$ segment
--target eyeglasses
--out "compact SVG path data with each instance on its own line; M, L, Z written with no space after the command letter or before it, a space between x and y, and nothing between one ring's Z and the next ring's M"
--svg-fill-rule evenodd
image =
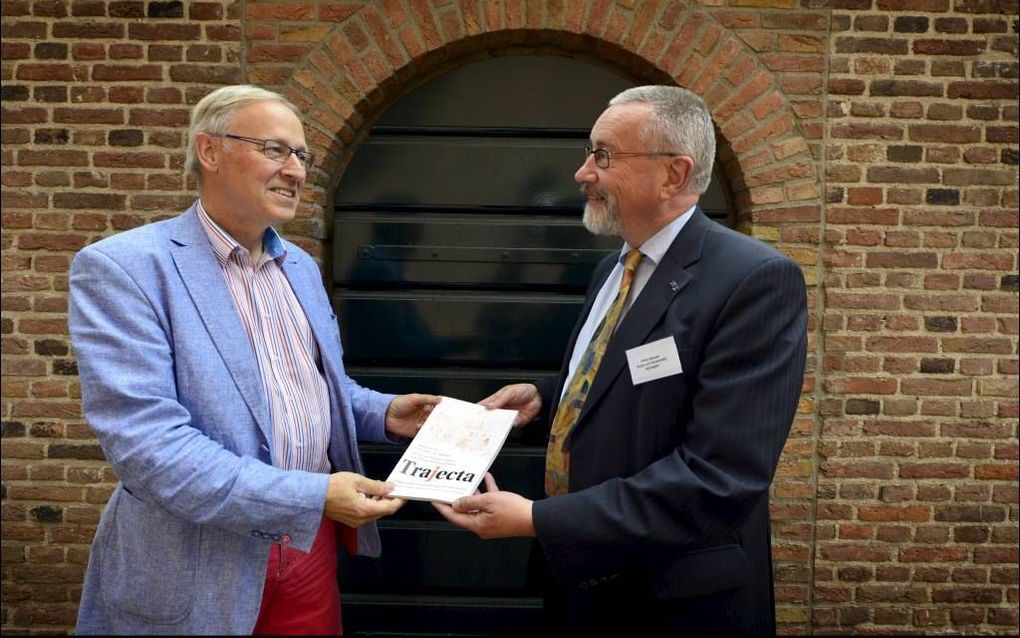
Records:
M600 168L605 169L609 168L614 157L631 156L672 156L679 155L679 153L667 152L640 152L618 151L612 151L602 148L593 149L589 146L584 147L585 161L589 155L594 155L596 165Z
M292 154L297 157L306 171L310 171L314 165L315 157L314 153L302 150L295 149L275 140L268 140L248 137L231 134L211 134L217 137L228 138L250 143L259 147L260 152L269 159L284 164Z

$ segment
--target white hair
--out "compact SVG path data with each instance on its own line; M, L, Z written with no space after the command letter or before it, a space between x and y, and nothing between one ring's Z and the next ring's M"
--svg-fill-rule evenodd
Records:
M261 101L272 101L280 103L287 107L301 120L301 114L295 105L280 94L252 85L233 85L222 87L211 92L198 102L191 113L185 164L185 170L196 178L199 184L203 181L195 144L196 133L207 133L215 135L228 134L235 111L251 103Z
M628 89L618 94L609 101L610 106L632 103L645 103L651 106L652 113L640 134L642 141L649 145L648 151L677 153L693 158L694 166L688 187L699 194L704 193L710 184L716 151L715 129L709 111L701 98L687 89L663 85L648 85Z

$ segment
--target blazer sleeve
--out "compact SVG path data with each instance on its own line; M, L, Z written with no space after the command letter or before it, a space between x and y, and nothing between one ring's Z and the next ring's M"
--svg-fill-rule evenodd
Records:
M328 479L326 474L279 470L251 455L234 452L194 427L190 411L180 402L176 383L174 347L160 303L160 284L143 289L125 267L94 246L76 254L70 273L69 325L79 370L85 416L102 445L106 458L127 490L141 500L160 506L176 516L195 523L213 525L243 534L259 531L291 535L293 546L308 552L322 518ZM239 410L238 419L251 418L245 410Z
M537 536L553 575L567 585L609 576L637 566L654 572L679 553L718 542L744 521L766 496L799 400L806 354L806 292L799 266L779 255L752 269L735 285L708 333L696 379L688 379L693 394L688 418L664 412L660 418L676 418L682 442L674 451L629 477L613 479L583 490L534 502L533 513Z

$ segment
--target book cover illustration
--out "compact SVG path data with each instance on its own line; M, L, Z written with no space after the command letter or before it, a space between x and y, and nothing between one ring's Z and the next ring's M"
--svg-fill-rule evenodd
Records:
M389 496L408 499L451 503L458 498L474 493L505 442L517 414L514 410L490 410L478 405L444 396L435 407L386 480L396 486Z

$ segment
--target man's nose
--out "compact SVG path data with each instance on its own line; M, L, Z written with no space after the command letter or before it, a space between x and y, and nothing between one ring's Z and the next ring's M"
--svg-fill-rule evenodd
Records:
M577 170L574 176L575 181L580 184L587 183L593 183L596 179L596 173L594 169L594 160L593 156L589 154Z
M283 163L283 167L282 169L286 174L304 179L306 174L306 170L303 163L296 154L290 153Z

